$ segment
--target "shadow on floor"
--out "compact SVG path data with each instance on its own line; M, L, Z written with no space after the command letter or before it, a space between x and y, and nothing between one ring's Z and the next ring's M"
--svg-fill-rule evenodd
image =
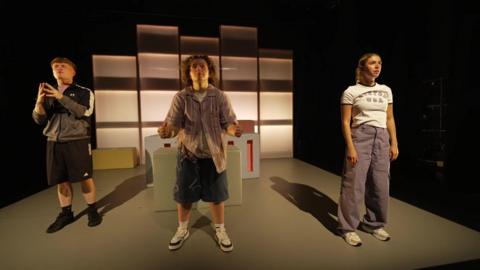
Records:
M309 213L314 217L329 231L334 235L338 235L337 228L337 220L333 216L337 217L337 203L332 200L331 198L314 188L307 185L289 182L282 178L278 177L271 177L270 179L274 184L270 187L277 192L290 202L303 211Z
M202 216L198 218L192 226L192 228L202 230L208 235L210 235L213 239L214 235L214 229L212 226L212 221L209 217L205 215L200 215Z
M120 184L116 186L114 190L99 200L98 200L96 204L98 209L100 209L99 214L103 215L133 198L134 197L146 188L145 177L144 175L138 175L127 179ZM85 209L75 216L75 220L80 218L87 213L87 209Z

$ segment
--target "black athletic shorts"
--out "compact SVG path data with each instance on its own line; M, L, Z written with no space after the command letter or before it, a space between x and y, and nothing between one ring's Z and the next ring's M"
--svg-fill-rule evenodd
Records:
M48 141L46 154L47 176L48 184L53 185L65 182L78 182L92 178L93 166L91 152L91 147L89 139L78 140L63 142Z

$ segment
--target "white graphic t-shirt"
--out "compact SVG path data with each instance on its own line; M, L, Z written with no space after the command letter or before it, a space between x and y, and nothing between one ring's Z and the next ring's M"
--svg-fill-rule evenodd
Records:
M343 93L341 99L341 104L345 104L352 105L352 127L356 127L365 124L382 128L386 128L387 105L393 103L393 99L391 90L388 86L376 83L374 86L366 86L358 84L348 87Z

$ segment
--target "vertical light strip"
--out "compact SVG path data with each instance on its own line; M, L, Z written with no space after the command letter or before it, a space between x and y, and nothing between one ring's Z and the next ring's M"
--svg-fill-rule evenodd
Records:
M220 45L221 55L220 59L222 86L223 90L229 95L238 119L243 120L253 120L257 124L259 120L258 89L259 91L258 54L258 46L257 29L252 27L245 27L220 25Z
M94 82L94 87L96 96L95 107L95 114L97 142L97 148L135 146L138 150L138 137L132 134L139 131L138 124L137 99L138 95L136 85L137 74L135 64L136 60L136 56L97 55L93 55L92 58ZM125 136L125 140L118 140L120 136ZM107 123L109 127L104 127Z
M260 127L261 155L264 158L293 157L293 63L291 51L267 49L259 49L260 77L260 92L259 96L260 102L260 120L262 124Z
M158 108L159 104L147 98L165 98L164 107L168 101L180 88L180 77L179 64L180 58L179 54L180 44L180 40L177 26L137 25L137 47L139 78L139 95L140 121L142 128L147 122L151 125L164 120L167 110ZM141 149L141 163L145 163L144 152L144 139L146 135L141 127L140 131Z

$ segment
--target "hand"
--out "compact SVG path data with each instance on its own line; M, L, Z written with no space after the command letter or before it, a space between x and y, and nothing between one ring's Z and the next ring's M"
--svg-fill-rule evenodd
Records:
M399 154L399 151L397 146L393 145L391 145L390 148L390 160L393 161L397 159Z
M243 131L238 124L237 126L236 124L235 132L236 133L234 133L236 137L241 137L242 133L243 135Z
M159 127L157 131L161 138L169 138L170 132L168 132L167 122L163 122L161 126Z
M46 83L40 83L38 88L38 92L36 102L38 104L43 104L43 103L45 99L45 95L46 95L44 91L44 84Z
M353 166L351 167L355 167L355 166L358 161L358 155L355 148L351 148L353 149L347 149L347 161Z
M63 95L60 91L49 84L48 83L44 83L43 92L45 92L47 97L53 97L57 99L57 100L62 98L63 96Z
M232 136L241 137L243 131L239 125L233 124L227 128L227 133Z

